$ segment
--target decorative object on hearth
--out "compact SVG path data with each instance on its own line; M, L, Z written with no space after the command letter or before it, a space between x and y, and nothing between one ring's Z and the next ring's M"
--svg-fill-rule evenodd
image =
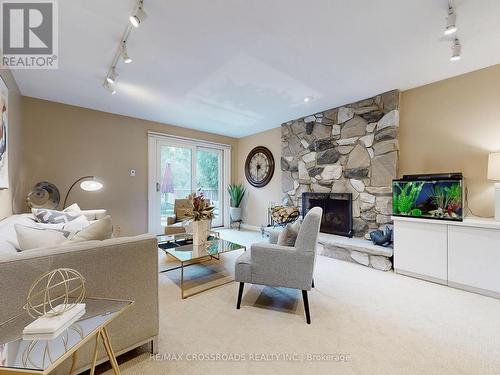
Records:
M381 230L377 230L373 231L370 233L370 237L373 243L376 245L387 247L391 245L393 241L392 239L393 231L389 226L386 226L383 231Z
M500 222L500 153L490 153L488 163L488 179L495 181L495 220Z
M251 150L247 157L245 164L245 176L250 184L255 187L263 187L267 185L273 177L274 171L274 159L270 150L263 146L258 146Z
M186 217L192 221L193 245L201 245L207 242L209 225L209 221L214 217L214 206L211 206L209 200L205 199L203 194L192 193L188 197L191 207L186 212Z
M60 199L60 193L57 187L53 184L49 182L44 181L38 183L32 188L31 192L27 195L26 200L27 205L30 209L33 208L40 208L55 209L59 205Z
M66 208L67 199L68 199L70 193L74 187L79 181L80 183L80 188L85 191L90 192L102 190L103 186L102 182L98 181L95 176L85 176L77 179L70 187L65 197L63 204L63 209Z
M246 190L242 184L230 184L228 187L228 191L230 198L230 213L231 221L235 222L237 221L241 221L242 215L242 210L241 203L244 196Z
M8 164L8 89L5 83L0 76L0 189L9 189Z
M293 223L299 218L300 214L300 210L298 207L278 205L272 205L269 209L269 226L275 227L278 226L285 226L289 223Z

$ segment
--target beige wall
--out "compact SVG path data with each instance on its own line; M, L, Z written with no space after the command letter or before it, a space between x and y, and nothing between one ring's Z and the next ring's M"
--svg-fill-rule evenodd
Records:
M0 74L9 89L8 108L8 152L9 174L9 189L4 190L0 190L0 219L10 215L20 209L18 202L20 201L21 171L21 153L22 149L21 140L21 96L17 85L10 71L1 69Z
M274 202L279 203L284 194L281 191L281 172L280 168L281 148L281 126L264 132L238 139L237 148L237 179L234 181L244 183L247 188L247 192L242 204L243 210L243 220L245 224L259 227L267 224L267 208L270 202ZM247 155L255 146L264 146L270 149L274 157L275 163L275 171L272 179L269 184L262 188L256 188L250 185L245 178L244 167Z
M115 229L122 228L116 235L132 235L147 231L148 213L148 151L147 131L152 131L228 144L236 147L236 139L107 113L46 101L24 97L22 101L24 116L23 120L24 164L27 172L23 182L23 197L36 182L46 180L54 183L59 189L63 198L71 183L79 177L87 175L98 175L105 184L104 190L97 192L82 192L78 187L71 192L70 202L76 201L82 208L107 208L113 218ZM136 177L129 177L129 169L136 169ZM233 167L237 158L233 156Z
M487 165L488 153L492 151L500 151L500 65L491 67L403 92L401 100L400 138L400 174L452 172L459 171L463 172L469 189L470 208L478 215L493 216L493 183L487 180Z

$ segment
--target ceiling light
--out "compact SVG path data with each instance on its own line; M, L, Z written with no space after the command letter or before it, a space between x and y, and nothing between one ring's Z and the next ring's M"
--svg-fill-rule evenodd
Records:
M132 60L129 56L127 50L126 44L124 43L121 50L121 56L124 62L125 63L127 64L132 62Z
M143 8L143 2L141 1L139 5L135 14L129 17L130 22L133 26L137 28L140 24L146 20L147 16L147 15Z
M448 15L446 19L446 27L444 33L446 35L450 35L454 34L457 30L456 21L456 14L453 7L451 6L450 6L448 11Z
M458 39L456 38L455 37L454 43L452 47L452 54L451 61L456 61L461 59L461 45Z
M311 97L307 96L308 97L304 97L304 99L303 99L305 103L307 103L311 101L313 99Z
M111 83L109 84L114 84L118 75L114 67L113 67L110 72L106 78L107 82Z
M105 81L103 85L103 87L107 90L113 95L117 94L116 93L116 89L115 89L113 84L111 84L107 81Z

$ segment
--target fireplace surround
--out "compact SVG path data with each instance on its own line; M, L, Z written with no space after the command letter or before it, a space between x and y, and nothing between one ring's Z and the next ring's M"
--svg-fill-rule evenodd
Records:
M344 236L349 237L353 237L352 193L311 193L302 193L302 212L303 218L312 207L321 207L323 210L323 215L321 223L320 232Z

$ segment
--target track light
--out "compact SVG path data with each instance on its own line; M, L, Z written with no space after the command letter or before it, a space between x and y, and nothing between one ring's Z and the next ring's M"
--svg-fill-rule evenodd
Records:
M446 27L444 33L446 35L450 35L454 34L457 30L456 21L456 14L454 9L450 4L450 6L448 10L448 15L446 19Z
M125 63L127 64L132 62L132 60L129 56L127 50L126 43L123 43L121 51L121 56L124 62Z
M452 61L456 61L461 59L461 45L458 39L456 38L455 37L454 43L452 47L452 56L450 60Z
M139 4L139 5L135 14L129 17L130 22L135 28L139 27L141 23L145 21L147 17L147 15L143 8L143 4L142 0Z
M111 93L111 95L115 95L116 93L116 89L115 89L113 84L112 84L107 81L105 81L103 85L103 87Z
M113 67L110 72L106 78L107 82L111 84L114 84L118 76L118 75L114 67Z

